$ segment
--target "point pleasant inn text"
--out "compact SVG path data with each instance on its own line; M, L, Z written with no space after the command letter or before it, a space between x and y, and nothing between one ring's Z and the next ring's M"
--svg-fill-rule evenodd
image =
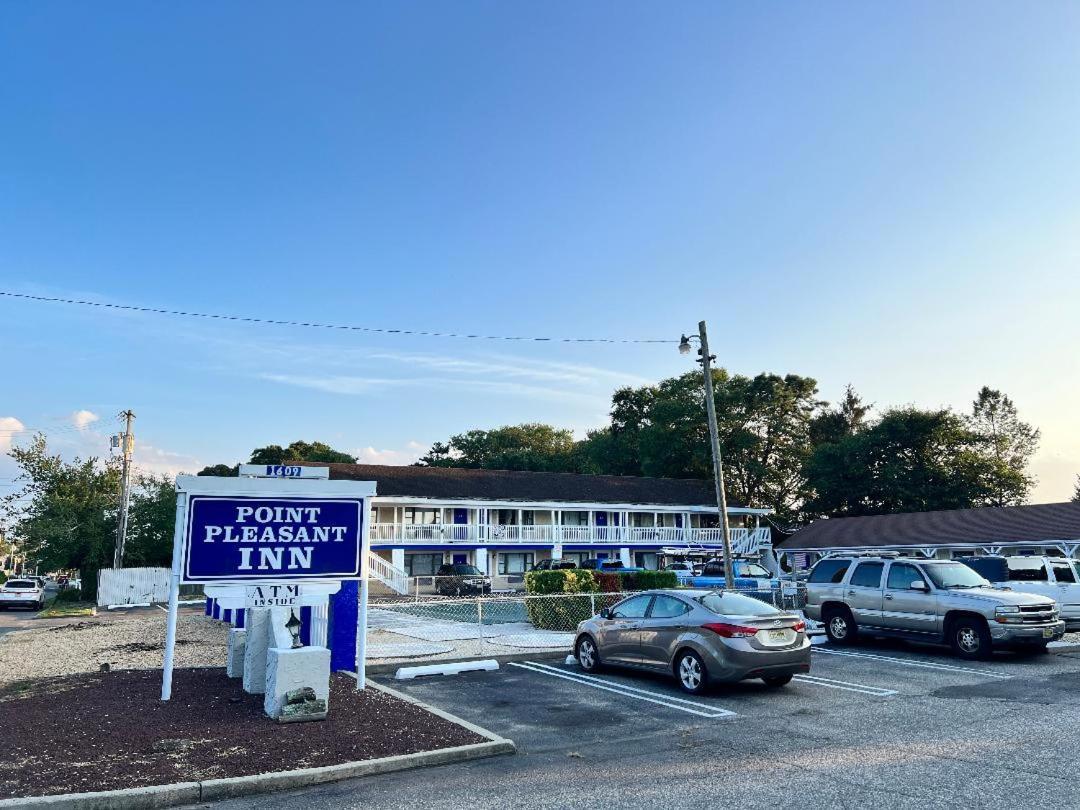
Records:
M189 503L186 557L184 567L185 579L202 581L215 580L266 580L320 577L331 579L355 577L360 573L360 538L364 505L363 499L257 498L192 495Z

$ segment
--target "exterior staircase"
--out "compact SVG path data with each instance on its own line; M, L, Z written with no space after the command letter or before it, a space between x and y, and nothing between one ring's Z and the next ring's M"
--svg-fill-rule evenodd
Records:
M406 571L393 565L374 552L369 551L368 560L369 592L377 594L381 592L385 595L407 595L409 591L409 577Z

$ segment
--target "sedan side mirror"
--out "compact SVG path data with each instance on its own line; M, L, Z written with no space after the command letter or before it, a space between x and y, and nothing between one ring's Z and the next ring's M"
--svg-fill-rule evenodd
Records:
M607 608L603 608L599 613L599 617L602 619L611 619L611 611Z
M926 583L922 580L911 581L909 588L916 591L927 591L928 589Z

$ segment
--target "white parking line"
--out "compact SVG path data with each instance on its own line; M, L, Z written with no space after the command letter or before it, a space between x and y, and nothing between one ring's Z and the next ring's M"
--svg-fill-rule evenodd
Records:
M811 650L816 654L825 654L882 661L914 667L965 674L969 674L992 678L1003 679L1013 678L1013 675L995 672L990 670L970 668L934 662L920 661L909 659L865 653L860 653L815 647Z
M656 704L701 717L711 718L730 717L735 716L734 712L706 704L669 696L662 693L653 692L619 684L593 676L581 674L573 674L535 662L510 662L509 666L517 667L548 676L559 678L593 688L617 694L628 698Z
M896 690L887 689L860 684L808 675L794 675L794 681L845 691L855 692L874 696L883 697L897 694Z

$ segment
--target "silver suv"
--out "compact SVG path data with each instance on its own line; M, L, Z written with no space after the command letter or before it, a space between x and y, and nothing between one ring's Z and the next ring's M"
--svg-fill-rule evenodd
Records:
M1061 637L1065 627L1053 598L996 587L963 563L880 555L839 555L822 558L814 565L807 582L806 616L823 623L830 641L839 644L851 643L859 634L900 636L948 644L964 659L988 658L994 646L1023 646L1044 650L1048 642Z

